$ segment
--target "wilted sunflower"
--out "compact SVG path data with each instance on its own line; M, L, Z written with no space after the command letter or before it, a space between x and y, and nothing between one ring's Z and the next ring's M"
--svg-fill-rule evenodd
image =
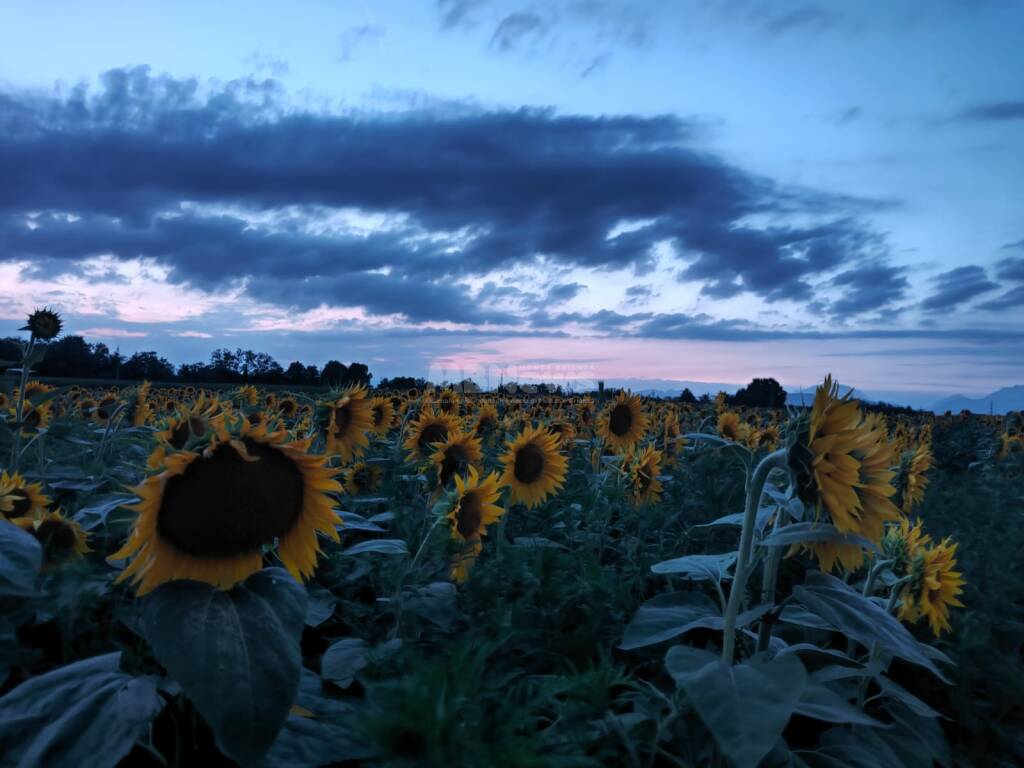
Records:
M380 487L383 475L383 470L375 464L368 464L364 462L358 462L344 472L344 488L350 495L357 495L376 492Z
M500 493L500 482L496 474L492 472L482 481L475 467L470 466L466 480L460 475L455 476L456 500L447 516L451 523L452 537L463 546L453 559L451 576L454 581L461 583L466 579L470 567L481 550L480 538L485 536L487 526L499 520L503 513L503 509L496 504Z
M850 399L850 393L838 399L838 386L829 375L817 390L811 413L806 442L798 442L789 452L790 466L796 478L797 493L803 502L815 511L816 520L825 517L839 532L857 534L878 545L883 534L885 523L899 519L899 511L889 498L896 493L892 481L895 473L891 469L893 455L884 421L876 414L863 416L858 401ZM848 570L854 570L863 564L864 554L858 544L838 542L816 542L807 545L816 555L823 570L830 571L838 560Z
M34 536L40 544L43 552L44 567L59 564L73 558L80 557L87 552L91 551L87 542L87 534L77 522L67 519L59 510L45 514L38 518L22 518L11 521Z
M19 329L29 331L34 338L46 341L56 338L62 330L62 321L58 312L48 308L43 308L30 313L26 326Z
M741 421L737 413L730 411L724 411L720 413L717 422L717 429L722 438L739 443L746 443L749 437L749 426L745 423Z
M6 519L13 519L26 517L32 518L43 514L51 502L50 498L46 496L40 483L28 484L18 472L10 474L5 470L0 475L0 511Z
M131 414L131 422L133 427L141 427L146 425L152 413L148 401L149 394L151 385L149 381L145 381L137 388Z
M912 579L903 592L899 615L899 619L916 622L923 616L927 618L934 634L938 637L942 632L950 629L949 616L949 606L964 607L957 597L962 593L965 582L956 568L955 552L958 547L947 538L936 546L925 548L913 562L911 571Z
M430 408L424 408L419 414L415 421L410 424L403 446L409 453L408 460L412 461L428 458L434 452L433 443L446 441L449 434L459 431L459 423L457 418L447 414L436 412Z
M366 398L366 389L360 385L344 390L339 398L325 405L327 417L326 433L326 449L329 454L339 454L345 463L355 457L361 456L369 443L366 433L372 428L373 420L370 403Z
M389 398L377 396L371 400L372 430L376 435L386 435L394 423L395 413L394 408Z
M615 400L608 407L598 422L597 427L598 434L618 453L627 453L643 436L647 428L647 418L643 411L639 396L621 390Z
M434 443L435 450L431 457L431 461L436 469L438 486L442 488L447 487L453 478L465 473L470 467L479 466L483 457L480 439L471 433L464 433L460 431L449 432L447 439L442 442Z
M336 471L326 466L326 456L308 454L310 439L287 442L286 432L268 433L241 420L235 426L237 435L226 441L217 433L203 452L182 451L165 456L162 471L131 490L142 500L131 508L140 513L124 546L108 558L114 560L133 558L117 580L132 579L141 595L172 579L193 579L227 589L262 568L264 548L276 544L280 560L296 579L308 578L314 571L319 550L318 531L337 541L339 520L330 494L342 490L333 477Z
M656 504L660 497L662 486L658 478L662 454L651 446L649 446L631 459L629 466L630 497L635 505Z
M528 426L516 439L507 443L507 451L501 458L504 469L500 484L510 486L512 500L530 507L536 506L560 489L564 482L567 468L567 459L558 452L558 438L545 428Z

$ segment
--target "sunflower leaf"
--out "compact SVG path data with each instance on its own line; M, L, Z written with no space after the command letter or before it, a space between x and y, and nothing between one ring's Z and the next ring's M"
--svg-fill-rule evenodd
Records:
M242 765L257 764L269 749L286 720L299 687L301 659L299 643L307 612L307 592L283 569L267 567L229 591L191 580L172 581L157 588L145 601L143 609L143 629L157 659L181 685L184 692L211 727L221 751Z
M854 545L877 552L878 548L874 543L864 537L856 534L839 532L833 525L819 522L800 522L787 525L765 537L760 545L769 547L782 546L788 546L808 542L837 542Z
M651 566L651 571L658 574L665 574L680 575L695 581L709 580L718 582L732 578L728 571L737 560L737 551L720 554L700 555L691 555L660 562Z
M341 552L342 555L351 556L366 553L375 553L391 555L403 555L408 554L408 548L405 541L398 539L376 539L362 542L347 548Z
M670 649L665 660L667 670L692 703L725 755L739 768L754 768L776 743L801 699L807 676L803 665L794 654L767 661L757 656L737 665L725 665L717 655L705 650L680 645Z
M147 677L135 677L118 670L121 653L117 652L78 661L22 683L0 699L0 749L5 765L30 766L115 766L130 752L135 742L145 734L151 721L163 706L155 681Z
M0 527L0 596L26 596L33 594L35 579L42 564L42 551L39 543L33 536L14 525L3 523Z

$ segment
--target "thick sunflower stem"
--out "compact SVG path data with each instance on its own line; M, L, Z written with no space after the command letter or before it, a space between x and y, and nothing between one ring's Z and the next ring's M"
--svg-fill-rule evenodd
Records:
M757 466L748 480L744 517L735 575L724 618L724 631L722 656L723 662L729 665L733 663L735 648L735 627L737 617L749 574L749 565L753 544L753 537L760 500L766 482L773 469L786 467L787 449L781 449L766 456Z
M15 430L10 463L12 471L17 471L20 461L22 428L20 424L24 417L25 390L30 376L30 359L34 350L35 340L34 333L30 338L23 355L20 379L19 394L17 399L15 420L19 425Z
M774 547L764 564L762 582L762 603L769 603L774 605L776 594L778 572L783 554L783 547ZM757 645L757 651L762 652L768 649L772 635L772 628L776 617L774 613L762 619L759 629ZM783 510L779 508L774 528L775 531L783 526Z

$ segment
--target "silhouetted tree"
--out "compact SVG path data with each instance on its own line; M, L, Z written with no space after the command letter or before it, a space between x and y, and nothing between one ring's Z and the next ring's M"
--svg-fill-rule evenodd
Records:
M330 360L323 368L320 375L321 381L330 386L342 386L347 378L348 368L342 363L336 360Z
M742 388L734 395L726 400L733 405L755 407L779 408L785 406L786 392L774 378L756 378L746 387Z
M175 379L175 370L170 362L153 351L135 353L120 366L120 377L128 380L171 381Z

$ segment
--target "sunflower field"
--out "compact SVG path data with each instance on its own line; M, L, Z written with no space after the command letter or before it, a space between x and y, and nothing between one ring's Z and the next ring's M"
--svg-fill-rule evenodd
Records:
M559 397L424 391L233 389L133 384L113 388L43 384L31 374L61 323L40 310L31 317L21 360L8 361L0 402L0 766L699 766L780 767L1019 765L1024 763L1024 608L1020 552L1024 550L1024 420L1019 412L1003 417L880 414L826 377L806 407L760 409L649 399L625 392Z

